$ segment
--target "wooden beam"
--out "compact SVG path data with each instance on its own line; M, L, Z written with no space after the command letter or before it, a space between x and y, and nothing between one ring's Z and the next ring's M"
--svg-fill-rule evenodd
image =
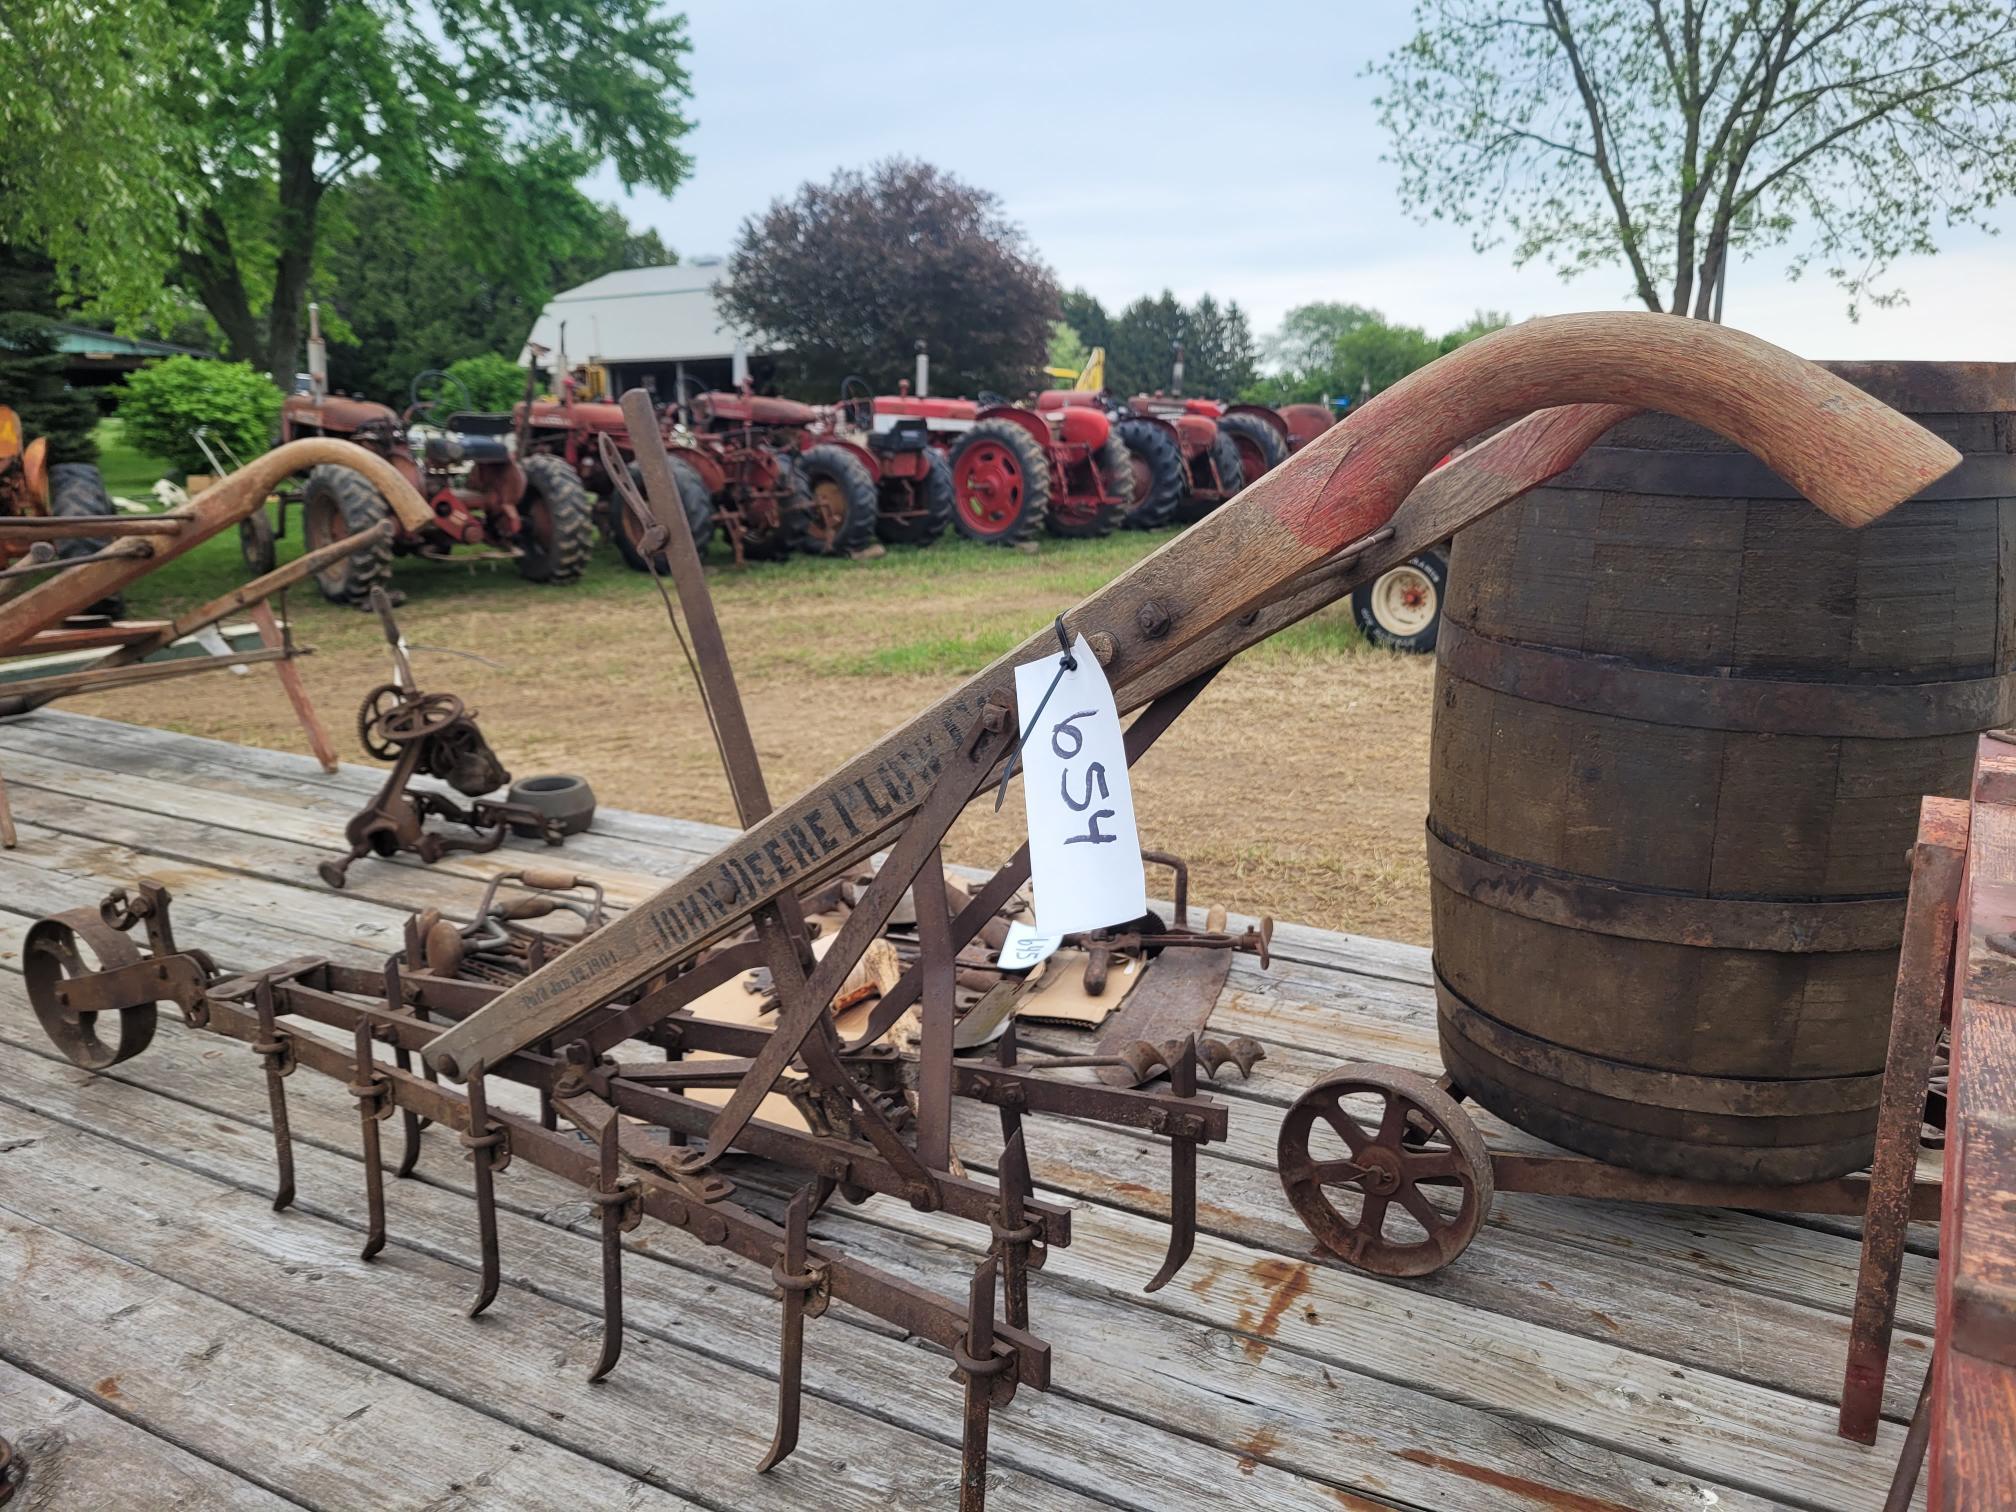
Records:
M148 536L172 536L181 533L189 523L188 516L177 514L148 514L76 517L26 516L0 516L0 543L18 538L56 540Z
M52 698L164 680L234 666L246 666L284 660L289 651L264 648L222 656L195 656L134 665L98 666L0 685L0 697L17 694L42 701ZM312 647L295 647L293 655L311 654Z
M267 649L282 652L282 657L276 664L276 671L313 754L325 772L335 773L339 764L326 729L312 703L293 659L285 655L286 641L269 602L262 597L250 606L250 614Z

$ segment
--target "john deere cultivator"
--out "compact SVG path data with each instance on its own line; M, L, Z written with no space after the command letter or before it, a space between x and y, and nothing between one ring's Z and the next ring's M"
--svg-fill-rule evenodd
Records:
M942 1348L966 1390L962 1507L983 1503L989 1414L1021 1389L1049 1386L1050 1346L1032 1330L1029 1274L1070 1237L1070 1213L1033 1193L1023 1120L1048 1112L1156 1132L1170 1141L1172 1238L1152 1289L1176 1274L1191 1250L1197 1145L1226 1137L1227 1108L1196 1090L1192 1047L1171 1046L1166 1089L1117 1086L1016 1054L1011 1037L985 1059L954 1058L959 954L1029 877L1025 846L954 914L944 889L939 846L965 805L999 778L1019 739L1014 667L1058 656L1052 627L786 805L771 806L649 404L635 393L625 403L666 559L678 585L744 833L655 897L504 982L433 974L422 939L379 971L307 959L235 976L175 944L160 890L115 893L102 908L42 921L27 941L27 978L42 1023L73 1061L97 1068L139 1053L152 1033L156 1000L174 1001L190 1024L245 1042L262 1061L272 1096L283 1204L290 1194L284 1080L299 1066L341 1080L358 1102L375 1254L385 1241L379 1125L397 1112L406 1127L408 1169L422 1118L456 1132L474 1164L483 1271L472 1313L497 1296L494 1178L522 1160L576 1183L601 1212L606 1330L596 1376L615 1364L622 1342L621 1235L648 1216L770 1268L781 1300L779 1414L765 1470L794 1448L805 1324L839 1299ZM1131 764L1171 725L1227 659L1569 465L1602 432L1637 406L1673 411L1736 438L1840 521L1865 523L1950 469L1957 457L1939 441L1821 370L1721 327L1665 317L1613 315L1540 320L1475 342L1390 390L1066 615L1057 628L1083 635L1135 719L1125 738ZM971 1222L988 1243L964 1296L940 1296L808 1239L810 1215L836 1192L856 1202L876 1193ZM830 1006L907 893L916 908L916 955L847 1038ZM993 1184L963 1175L951 1143L955 1098L996 1110L1003 1143ZM779 1224L737 1201L732 1151L783 1163L804 1183ZM710 1020L693 1010L701 995L754 968L767 968L779 1007L758 1025ZM813 950L807 902L874 852L888 856L819 953ZM1454 443L1546 404L1570 404L1523 421L1421 482ZM536 1089L543 1117L502 1112L488 1097L497 1078ZM617 1063L610 1052L630 1040L661 1048L664 1061ZM897 1051L886 1037L915 1009L916 1050ZM765 1116L765 1099L782 1096L802 1128ZM126 933L144 925L145 953Z

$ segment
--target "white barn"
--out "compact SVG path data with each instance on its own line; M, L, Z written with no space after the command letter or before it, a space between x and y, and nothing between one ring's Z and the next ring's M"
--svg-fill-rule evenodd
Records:
M619 270L553 296L536 321L518 361L529 364L533 344L548 349L540 365L551 368L563 352L569 368L588 362L606 367L613 393L641 385L671 399L681 378L706 390L731 387L738 350L759 385L768 377L768 352L760 337L752 340L729 328L715 301L715 289L727 271L722 258L710 255L677 265Z

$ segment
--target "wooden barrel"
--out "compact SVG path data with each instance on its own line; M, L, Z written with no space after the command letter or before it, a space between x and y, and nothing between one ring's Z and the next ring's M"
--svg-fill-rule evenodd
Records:
M1745 452L1686 422L1646 415L1614 429L1569 473L1460 535L1455 544L1438 655L1428 835L1441 1052L1458 1086L1504 1119L1571 1149L1652 1173L1784 1184L1855 1171L1869 1161L1919 796L1966 794L1974 733L2016 716L2016 364L1836 364L1833 370L1926 425L1966 454L1959 470L1861 532L1836 525Z

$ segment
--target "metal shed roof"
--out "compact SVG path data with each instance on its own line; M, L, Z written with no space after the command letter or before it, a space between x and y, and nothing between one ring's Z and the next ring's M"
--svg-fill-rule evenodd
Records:
M621 270L555 295L539 316L519 360L528 362L532 342L556 352L561 345L560 326L566 324L565 345L568 361L630 362L687 361L732 356L737 338L716 306L713 291L727 271L718 259L678 265ZM753 355L767 349L761 338L750 338L746 346Z

